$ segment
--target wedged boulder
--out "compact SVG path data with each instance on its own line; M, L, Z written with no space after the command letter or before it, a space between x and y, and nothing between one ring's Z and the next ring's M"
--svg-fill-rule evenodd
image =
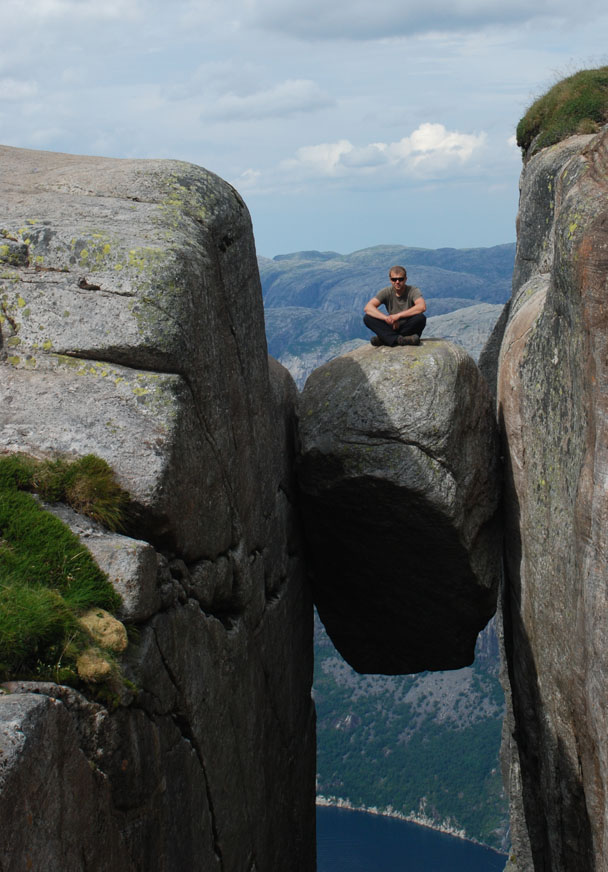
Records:
M476 636L494 613L500 566L500 535L495 518L500 494L500 470L495 420L489 391L475 363L460 347L440 340L427 340L418 348L362 348L326 364L310 376L301 398L299 479L303 497L305 525L314 572L314 598L321 618L340 653L359 672L395 674L458 668L472 663Z

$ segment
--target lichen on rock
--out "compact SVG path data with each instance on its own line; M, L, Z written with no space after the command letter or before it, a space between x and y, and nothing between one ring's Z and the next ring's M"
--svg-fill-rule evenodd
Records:
M112 615L103 609L96 608L89 610L80 617L80 623L91 636L96 643L105 649L115 653L121 653L127 648L128 638L125 626Z
M58 684L9 682L0 698L0 865L9 872L22 872L24 856L34 868L94 868L103 872L130 872L134 869L291 869L308 872L314 868L314 709L312 701L312 605L303 569L292 476L295 386L284 369L268 363L261 294L249 214L234 188L204 169L176 161L126 161L2 148L2 227L16 241L2 263L0 288L0 452L29 451L39 457L97 455L109 462L131 499L126 535L104 533L64 507L54 508L93 553L124 598L119 617L133 626L129 646L115 656L126 679L117 692L97 684L95 705ZM112 680L112 658L94 647L78 664L86 682ZM45 785L60 801L49 801Z
M497 363L497 394L506 463L505 524L505 582L502 600L505 654L509 680L504 755L505 780L510 789L514 868L521 872L550 868L554 872L580 872L606 868L606 738L608 727L605 703L608 666L605 532L608 518L606 432L608 390L606 308L608 197L608 131L593 136L575 136L532 156L522 172L518 246L512 304Z

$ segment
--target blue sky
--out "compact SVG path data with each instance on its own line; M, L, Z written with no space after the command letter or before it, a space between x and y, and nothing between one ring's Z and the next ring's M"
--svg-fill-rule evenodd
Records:
M515 125L531 101L556 80L580 68L607 64L608 8L603 0L586 0L578 4L557 0L331 0L60 0L3 0L0 34L0 142L13 146L120 157L171 157L195 162L226 178L241 192L251 211L258 252L266 256L302 249L349 251L381 243L432 247L469 247L514 241L521 155L513 140Z

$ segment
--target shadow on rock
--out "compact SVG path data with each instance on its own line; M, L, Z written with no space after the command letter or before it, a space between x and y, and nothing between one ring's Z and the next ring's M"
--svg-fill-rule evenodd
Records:
M496 518L500 494L500 469L495 421L489 389L472 359L458 346L438 340L427 340L418 348L362 348L326 364L311 375L300 400L301 451L299 469L305 525L313 573L314 599L322 620L339 652L358 672L396 674L460 668L472 662L477 635L494 613L500 568L500 533Z

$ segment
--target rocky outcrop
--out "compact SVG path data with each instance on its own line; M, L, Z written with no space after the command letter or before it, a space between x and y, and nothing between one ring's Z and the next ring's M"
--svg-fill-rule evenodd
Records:
M504 640L511 711L506 730L506 775L512 793L513 867L520 871L586 872L608 868L607 757L608 632L607 557L608 398L606 281L608 273L608 130L596 136L574 137L539 153L528 162L522 174L517 258L512 301L500 349L497 385L499 415L503 431L507 464L506 511L506 578L503 600Z
M500 533L496 518L500 487L497 438L490 394L473 360L458 346L429 339L417 348L361 348L320 368L309 377L299 405L301 452L299 467L305 524L314 568L314 598L322 620L338 650L357 671L394 674L458 668L472 663L477 635L494 612L500 565Z
M301 562L292 486L295 387L286 371L267 360L260 287L249 217L242 200L231 187L203 169L175 161L120 161L0 148L3 169L0 256L0 451L27 451L38 456L98 454L109 462L134 503L128 536L107 535L87 520L61 510L123 595L122 620L136 626L122 662L133 688L104 706L56 685L9 684L0 698L0 865L3 870L40 869L206 869L226 872L314 868L314 709L309 695L312 676L312 609Z
M208 172L179 162L117 161L35 153L5 148L0 153L4 170L2 226L5 252L1 296L5 361L0 401L4 410L0 448L82 454L92 450L110 463L139 506L149 532L190 559L213 557L227 550L240 536L239 527L250 526L254 539L261 534L257 501L273 499L268 488L267 418L252 399L268 381L262 307L251 302L260 289L247 209L237 193ZM22 252L22 261L14 264L13 248ZM235 449L242 462L232 464Z
M575 137L531 157L522 176L518 247L513 294L479 363L496 397L506 471L504 528L499 517L501 473L491 394L479 370L461 347L429 337L417 348L359 348L313 372L299 401L290 374L266 355L260 288L247 209L234 189L201 168L173 161L117 161L0 148L3 214L0 220L0 452L28 451L38 456L101 454L133 500L128 530L112 534L62 505L51 507L91 551L123 597L115 647L128 683L116 689L83 685L83 693L51 683L9 681L0 692L0 869L11 872L27 868L74 870L200 869L230 872L314 868L314 709L311 701L312 599L305 577L298 511L303 510L314 595L323 621L341 654L360 672L404 673L458 668L472 662L476 637L493 613L506 529L500 634L506 671L505 772L512 803L513 872L587 872L608 866L608 762L606 584L608 359L605 294L608 269L608 130L596 136ZM296 408L299 404L301 506L295 506Z

